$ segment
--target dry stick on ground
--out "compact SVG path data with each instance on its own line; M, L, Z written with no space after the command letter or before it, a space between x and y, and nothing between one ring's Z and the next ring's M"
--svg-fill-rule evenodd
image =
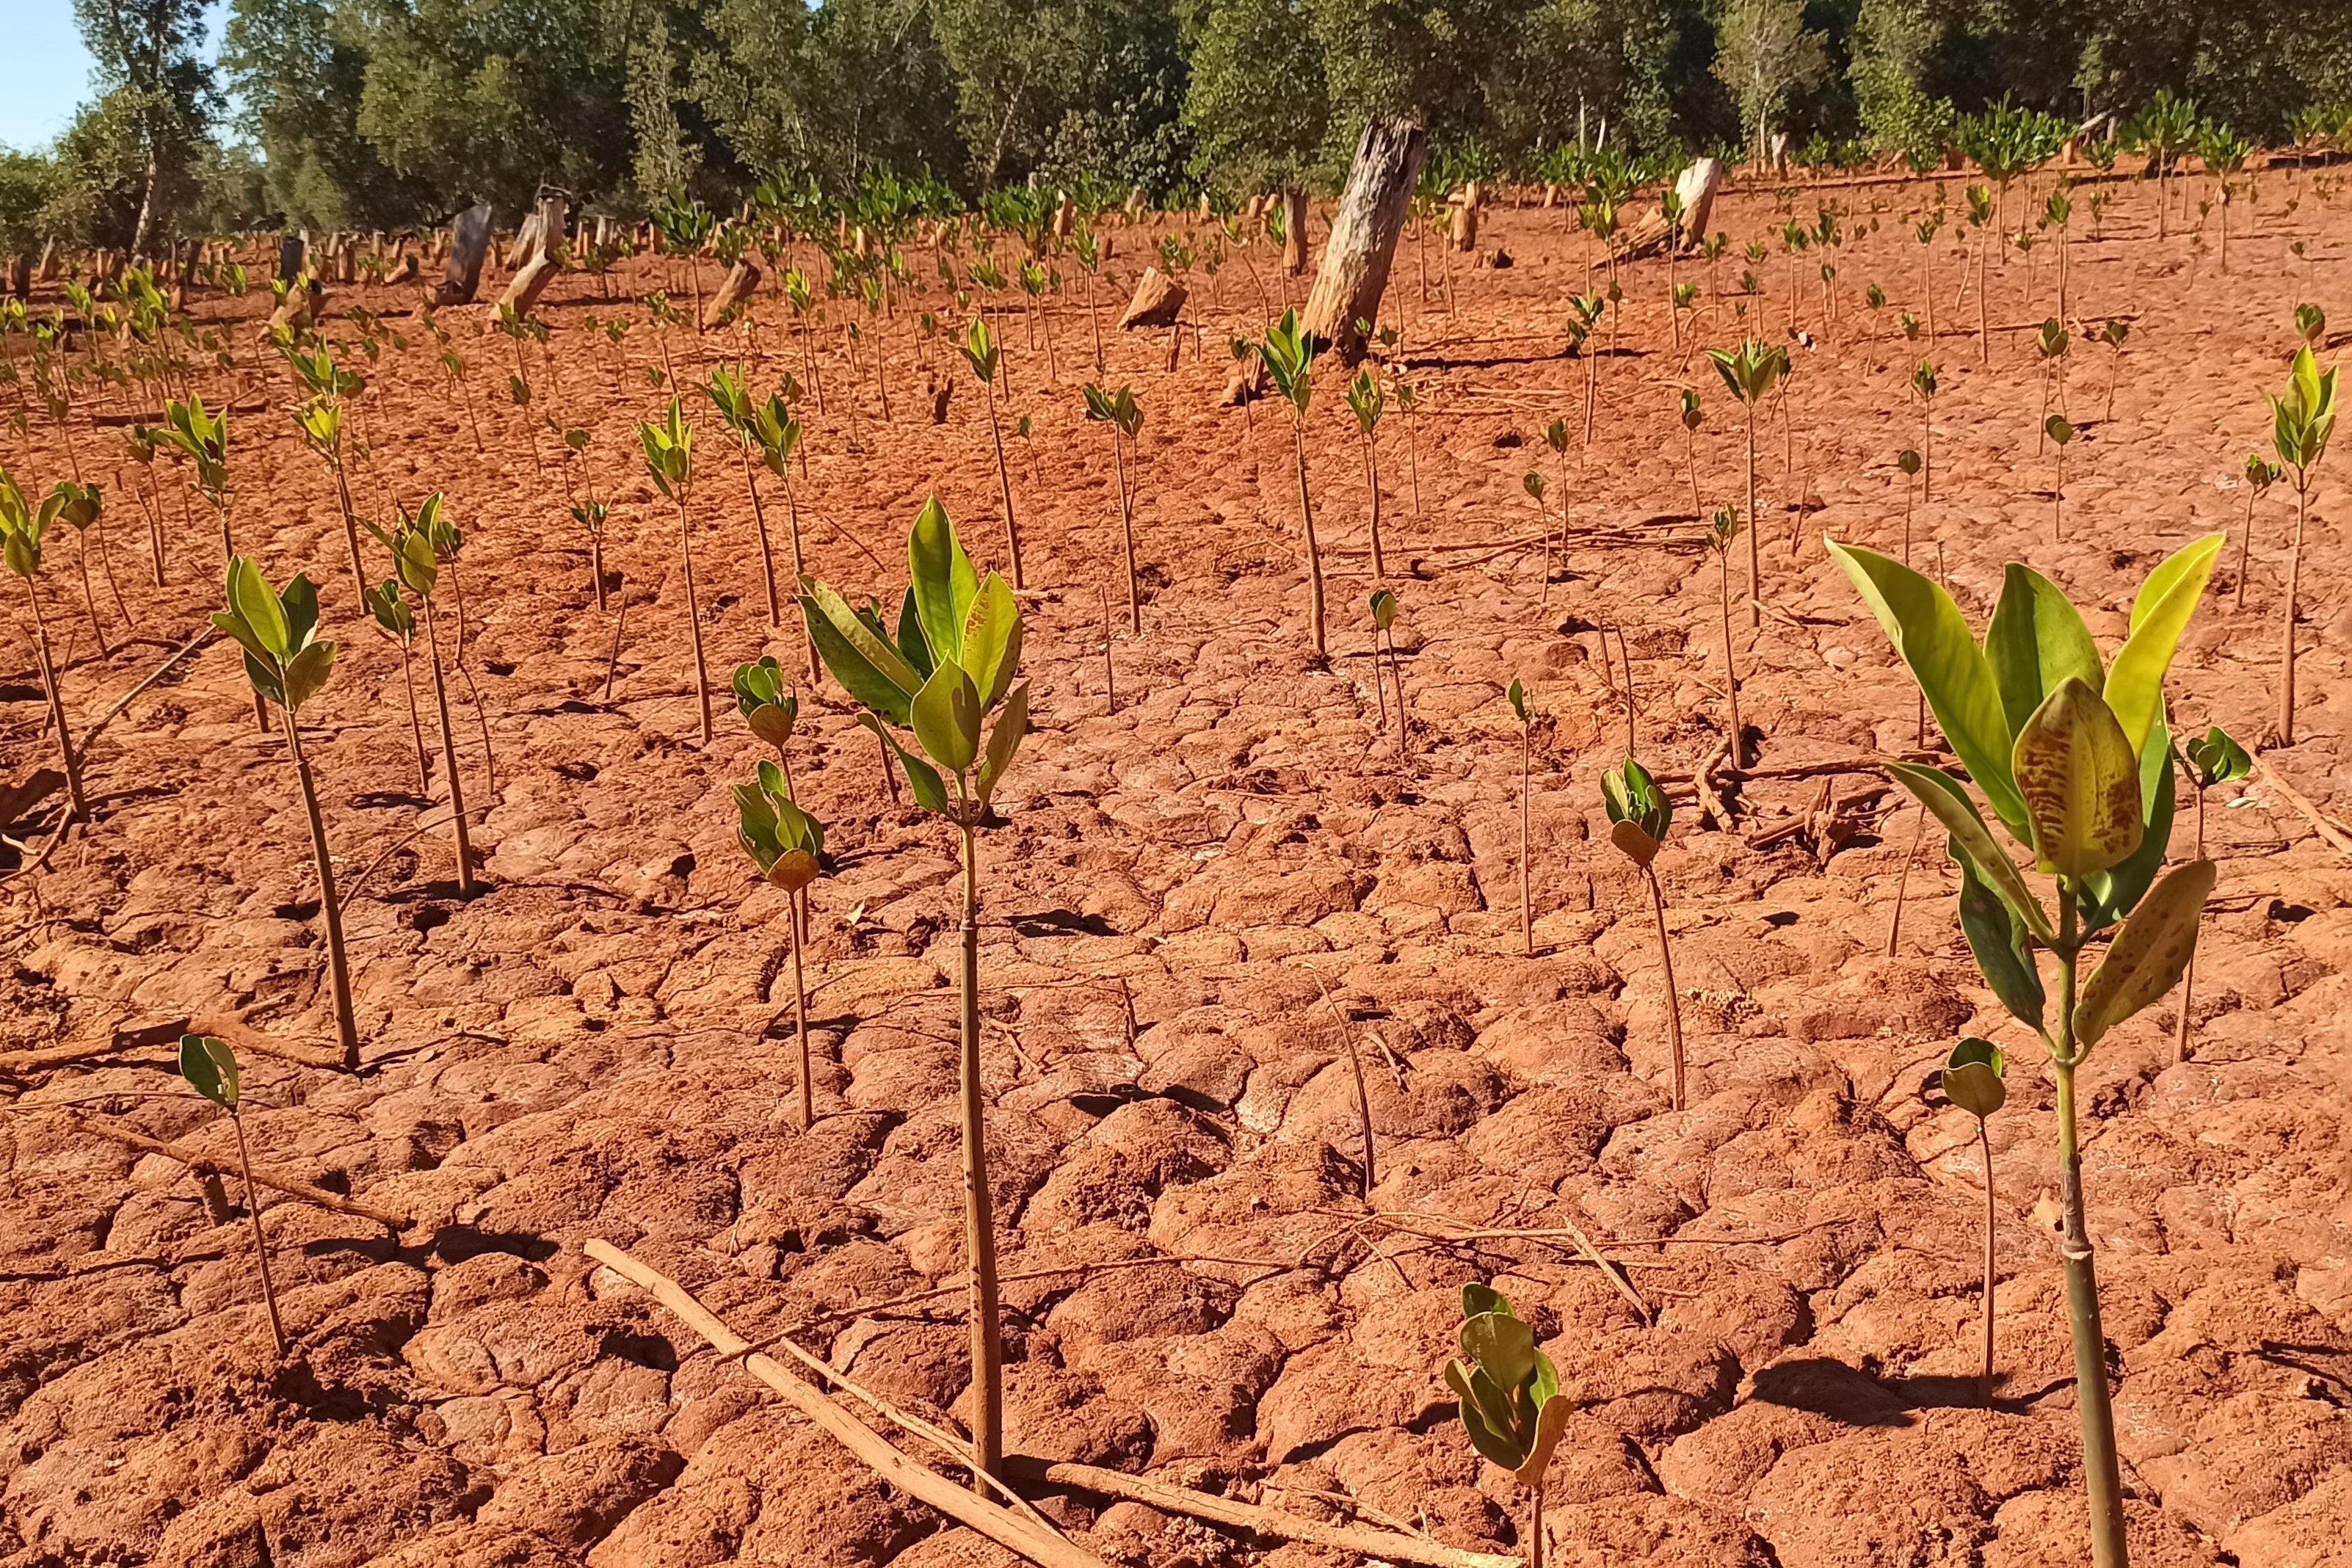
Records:
M2275 788L2287 803L2310 823L2317 836L2331 847L2348 858L2352 858L2352 837L2321 814L2317 807L2283 777L2273 763L2265 760L2256 763L2261 775Z
M1327 1522L1091 1466L1068 1462L1052 1463L1024 1458L1008 1462L1012 1475L1024 1482L1083 1490L1202 1520L1265 1537L1292 1541L1359 1558L1423 1568L1523 1568L1523 1559L1454 1548L1426 1539L1381 1530Z
M1563 1212L1559 1215L1560 1229L1475 1226L1443 1215L1412 1211L1382 1211L1367 1217L1371 1220L1431 1240L1444 1241L1486 1239L1554 1239L1563 1235L1576 1242L1579 1250L1608 1278L1615 1289L1649 1323L1654 1323L1654 1313L1617 1264L1602 1256L1587 1233ZM1448 1236L1413 1228L1417 1223L1455 1226L1460 1234Z
M1926 829L1928 815L1923 808L1910 847L1906 854L1898 880L1897 895L1890 922L1885 955L1891 959L1896 955L1901 922L1907 889L1907 880Z
M1374 1131L1362 1062L1352 1027L1336 1006L1323 975L1310 967L1310 973L1315 973L1324 1001L1338 1024L1347 1048L1353 1076L1361 1135L1362 1155L1360 1194L1368 1204L1376 1183Z
M77 1125L99 1136L138 1151L168 1158L196 1172L220 1176L237 1173L235 1165L170 1142L154 1139L88 1113L70 1112ZM413 1216L379 1209L257 1166L250 1173L250 1179L257 1184L339 1214L367 1219L398 1232L415 1223Z
M582 1248L589 1258L646 1290L703 1338L723 1357L740 1357L744 1368L889 1482L919 1501L1044 1568L1104 1568L1098 1558L972 1492L909 1458L818 1389L791 1373L782 1363L758 1352L677 1283L601 1239L590 1239Z

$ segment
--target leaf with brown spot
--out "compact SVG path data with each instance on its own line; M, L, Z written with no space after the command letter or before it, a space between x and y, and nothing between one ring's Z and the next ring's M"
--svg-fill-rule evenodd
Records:
M2026 813L2039 871L2077 879L2106 869L2126 859L2139 846L2144 833L2138 758L2112 710L2084 680L2070 676L2044 700L2017 735L2011 766Z
M2196 860L2175 868L2153 887L2130 917L2083 992L2074 1012L2074 1026L2078 1050L2087 1050L2111 1027L2136 1014L2163 995L2179 979L2194 950L2204 904L2215 884L2218 868L2210 860Z

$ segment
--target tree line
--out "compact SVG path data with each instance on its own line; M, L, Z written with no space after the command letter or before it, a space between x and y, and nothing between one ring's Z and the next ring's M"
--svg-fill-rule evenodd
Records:
M436 221L478 199L513 212L543 185L565 189L582 208L631 217L681 197L730 207L764 181L842 195L878 178L916 180L960 202L1026 184L1164 198L1334 184L1367 114L1402 110L1428 126L1444 178L1544 174L1548 160L1601 145L1652 157L1754 148L1777 136L1803 163L1844 163L1899 152L1925 167L1956 140L1963 117L2002 103L2082 122L2136 114L2163 95L2258 141L2283 142L2352 103L2352 7L2338 0L231 0L219 58L205 58L206 0L73 0L96 68L93 95L50 148L0 153L0 250L51 239L144 250L164 237L250 227L394 228Z

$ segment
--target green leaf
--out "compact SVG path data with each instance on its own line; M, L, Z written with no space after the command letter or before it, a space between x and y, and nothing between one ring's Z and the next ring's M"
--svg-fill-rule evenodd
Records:
M2047 997L2035 963L2026 927L2002 895L1994 890L1972 858L1962 849L1957 837L1948 842L1951 854L1962 873L1958 911L1963 933L1979 971L1993 992L2012 1016L2040 1030Z
M266 668L274 666L274 658L261 645L243 619L231 612L215 612L209 616L214 626L232 637L242 647L247 658L260 661Z
M1011 590L1000 576L991 572L971 602L961 634L962 661L979 691L983 710L994 708L1013 681L1020 662L1024 631L1022 615Z
M2142 750L2162 704L2162 685L2179 640L2202 595L2225 537L2218 533L2201 538L2162 563L2145 581L2134 603L2129 637L2116 656L2104 694L2136 755Z
M971 604L979 590L977 577L943 506L935 496L926 502L908 537L909 577L926 641L935 660L963 662L962 632Z
M1516 715L1525 723L1528 718L1528 710L1525 689L1520 679L1515 677L1507 690L1507 697Z
M2003 589L1987 630L1983 649L1997 686L2012 740L2052 691L2069 675L2082 679L2095 692L2104 689L2105 675L2098 650L2079 613L2053 583L2021 563L2011 563L2006 569Z
M216 1037L186 1034L182 1037L180 1047L180 1069L184 1078L203 1097L234 1112L239 1100L239 1068L231 1047Z
M2084 878L2075 899L2083 931L2086 936L2114 925L2131 911L2161 870L2168 853L2176 810L2175 784L2168 761L2168 731L2159 717L2158 730L2142 759L2140 784L2145 824L2139 848L2115 868Z
M2104 700L2079 679L2068 678L2037 710L2017 737L2012 766L2027 815L2038 870L2075 879L2125 861L2142 842L2144 825L2138 761L2116 716Z
M1532 1331L1527 1323L1514 1317L1491 1312L1466 1319L1460 1331L1461 1351L1505 1389L1516 1388L1532 1377L1536 1350Z
M1486 1368L1473 1365L1467 1372L1467 1382L1477 1415L1511 1453L1523 1456L1531 1436L1530 1423L1515 1391L1499 1384Z
M1948 1100L1980 1121L1990 1117L2006 1103L2002 1053L1991 1042L1979 1038L1962 1039L1950 1055L1942 1074L1942 1087Z
M1902 763L1888 763L1885 769L1947 827L1955 846L1955 858L1975 866L1977 873L2035 936L2045 942L2053 941L2056 933L2047 915L2020 873L1990 832L1963 787L1939 770Z
M921 679L928 679L934 668L932 653L923 633L919 608L911 585L903 597L897 626L896 644L900 654Z
M2074 1012L2074 1026L2078 1050L2085 1051L2111 1028L2156 1001L2178 981L2195 948L2203 905L2214 887L2218 868L2210 860L2196 860L2175 868L2158 882L2131 915L2082 994Z
M811 613L812 630L820 621L829 626L876 674L910 700L925 681L835 590L811 577L803 577L803 608ZM861 694L860 700L871 700Z
M236 555L227 567L226 584L226 601L232 612L242 618L266 654L282 662L292 651L290 628L278 595L271 589L251 559Z
M1460 1362L1449 1358L1444 1368L1445 1380L1456 1394L1461 1419L1475 1450L1499 1467L1515 1471L1525 1458L1506 1434L1495 1430L1483 1414L1472 1384L1472 1375Z
M1463 1316L1466 1319L1486 1312L1498 1312L1507 1316L1515 1315L1509 1302L1501 1293L1486 1284L1474 1281L1464 1285L1462 1291Z
M879 736L897 756L908 777L911 791L919 805L937 814L952 816L954 813L943 781L936 769L906 748L871 713L860 713L858 720Z
M2025 811L2011 766L2011 734L1990 667L1948 594L1927 578L1889 558L1860 547L1825 540L1826 546L1848 575L1913 673L1954 751L2000 819L2021 842L2029 837Z
M2251 773L2252 760L2244 749L2218 726L2213 726L2204 737L2190 740L2184 749L2200 789L2242 779Z
M955 661L942 661L912 700L911 727L928 756L946 771L959 775L968 773L978 757L982 710L980 695L970 676Z
M977 781L977 793L983 806L992 802L993 792L1028 729L1028 684L1023 681L1010 691L991 734Z
M1534 1437L1523 1464L1516 1468L1515 1477L1525 1486L1539 1489L1543 1486L1551 1458L1573 1409L1572 1402L1555 1393L1537 1401L1538 1416Z
M332 640L310 643L291 659L285 668L283 703L290 712L299 710L328 681L338 647Z

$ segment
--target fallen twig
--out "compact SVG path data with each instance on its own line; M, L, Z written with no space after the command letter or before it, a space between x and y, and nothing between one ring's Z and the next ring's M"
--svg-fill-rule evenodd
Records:
M814 1385L789 1373L782 1364L757 1352L743 1356L744 1368L885 1479L921 1502L1044 1568L1106 1568L1099 1558L960 1486L908 1456ZM723 1356L735 1356L749 1345L677 1282L599 1238L583 1243L585 1256L647 1291Z
M158 681L182 659L201 647L217 634L218 627L208 626L173 650L156 668L117 700L89 726L79 740L79 744L86 750L100 732L135 700Z
M2273 785L2293 808L2305 817L2323 841L2341 854L2352 858L2352 838L2322 814L2316 806L2284 778L2271 761L2264 759L2255 764L2260 776Z
M1051 1463L1018 1456L1007 1458L1008 1473L1025 1482L1076 1489L1150 1506L1266 1537L1292 1541L1381 1563L1412 1564L1418 1568L1524 1568L1519 1558L1454 1548L1421 1537L1357 1526L1330 1523L1095 1467L1074 1463Z
M78 1125L98 1135L143 1152L162 1155L198 1172L217 1175L236 1175L240 1168L233 1163L218 1161L180 1145L138 1133L111 1121L81 1111L68 1110ZM370 1220L398 1232L414 1224L414 1216L382 1210L257 1166L250 1173L251 1182L333 1212Z

